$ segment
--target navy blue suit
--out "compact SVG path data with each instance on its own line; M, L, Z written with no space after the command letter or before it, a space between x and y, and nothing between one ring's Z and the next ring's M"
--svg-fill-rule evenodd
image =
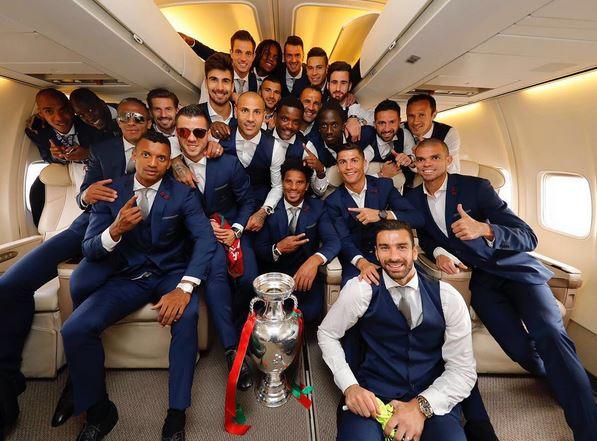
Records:
M225 154L218 158L207 159L204 193L202 195L203 206L208 217L218 213L224 217L230 225L237 223L244 227L256 207L251 194L249 178L238 158ZM221 342L225 349L235 348L238 343L237 331L234 323L233 310L234 305L227 269L225 246L218 243L213 259L210 272L206 286L206 300ZM240 240L243 257L243 274L237 281L240 291L240 297L244 298L252 294L252 282L258 275L256 259L249 240L245 237ZM237 303L242 301L237 297Z
M307 75L307 67L303 62L301 76L295 80L292 91L289 90L286 83L286 63L282 63L280 80L282 84L282 97L287 97L285 96L291 95L299 98L303 90L310 85Z
M263 228L257 234L255 245L255 250L262 262L262 271L284 272L292 277L307 259L318 252L325 256L328 262L336 256L340 250L340 241L321 200L313 198L305 198L298 219L295 235L305 233L305 238L310 240L296 251L289 254L284 254L275 262L273 257L272 247L280 241L291 234L289 227L289 221L283 198L276 206L273 214L267 218ZM314 321L318 319L323 308L324 282L322 275L318 273L313 283L311 290L307 292L294 291L299 301L299 307L302 311L306 321Z
M0 277L0 303L7 316L0 328L0 340L6 343L0 345L0 372L21 382L20 367L22 350L31 325L35 309L33 297L36 290L56 276L58 264L66 260L78 257L81 253L81 246L88 223L89 214L85 212L74 220L69 228L46 241L25 256ZM91 158L84 185L88 186L95 181L107 178L115 178L124 174L124 156L121 137L91 146ZM71 280L75 285L75 293L77 293L77 285L81 285L81 298L89 292L87 287L97 287L111 271L107 266L102 266L106 274L102 275L97 271L90 274L83 270L75 271ZM98 162L93 156L100 155L103 159L107 154L111 161L117 161L116 146L120 143L120 155L121 167L107 165L109 161L102 161L103 167L99 168ZM99 153L103 146L108 146L106 155ZM75 306L77 305L77 297L73 295ZM81 144L85 137L81 135ZM82 128L87 126L82 123Z
M262 206L272 186L270 170L273 155L274 139L271 135L262 130L261 133L261 138L251 162L245 169L251 181L251 192L257 208ZM236 138L238 135L238 128L232 128L230 137L226 140L220 140L220 144L223 148L225 153L237 157L236 144Z
M357 213L349 211L348 208L357 208L356 203L343 184L331 194L325 201L326 209L341 241L341 249L339 259L342 266L342 286L350 279L356 276L360 273L357 267L351 264L351 260L357 255L361 255L372 263L378 263L374 253L375 237L375 228L371 225L364 225L356 219ZM399 220L406 221L414 228L422 226L424 222L421 213L412 206L395 188L392 181L386 178L377 178L366 175L366 182L367 187L364 207L380 210L392 210Z
M66 356L69 363L76 413L81 413L107 396L104 375L104 353L100 337L103 330L149 302L157 300L174 289L184 275L206 280L215 245L212 229L203 211L197 192L166 175L162 180L148 217L124 235L111 253L102 246L101 235L116 218L120 209L133 195L133 174L116 180L111 186L119 193L119 198L113 203L100 202L94 205L83 245L84 255L92 261L102 261L109 257L119 261L118 270L77 308L63 326L62 333ZM197 350L198 295L191 295L191 299L180 319L171 326L172 338L170 350L169 408L184 409L190 405L191 389Z
M444 248L473 270L470 285L472 295L471 304L487 328L507 354L527 370L536 374L545 374L564 410L567 421L575 435L575 440L591 440L597 430L597 417L588 379L576 354L574 345L566 333L559 309L547 282L553 274L527 253L536 247L537 239L531 228L513 213L494 191L488 180L456 174L448 174L445 217L448 237L444 235L433 220L422 186L415 189L407 195L408 199L425 217L425 227L418 229L419 243L428 256L433 256L433 250L437 247ZM459 202L467 213L477 221L490 223L496 238L492 247L482 238L464 241L455 237L450 228L451 224L460 218L456 208Z

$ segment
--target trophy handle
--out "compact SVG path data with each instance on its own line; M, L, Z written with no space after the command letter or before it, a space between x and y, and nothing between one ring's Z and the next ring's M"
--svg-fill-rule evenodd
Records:
M287 297L293 301L293 310L298 308L298 301L297 297L293 294L292 294Z
M254 304L260 301L265 303L266 302L262 299L258 297L254 297L250 302L249 307L249 313L250 315L254 313Z

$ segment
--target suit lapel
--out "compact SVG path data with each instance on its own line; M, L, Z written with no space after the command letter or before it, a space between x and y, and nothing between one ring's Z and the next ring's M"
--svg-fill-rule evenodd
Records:
M454 176L448 173L446 193L445 215L446 227L448 233L448 237L453 237L453 233L451 227L452 223L459 219L457 216L455 218L454 214L457 213L456 207L458 202L458 188L455 181L456 180Z
M115 218L118 214L119 210L131 199L134 194L133 190L134 174L126 175L126 176L121 185L123 192L121 195L118 187L114 189L119 193L119 197L116 199L116 203L111 204L112 210Z
M279 233L279 237L282 238L286 237L289 233L288 226L288 219L283 198L277 205L275 211L276 221Z
M311 208L309 204L308 199L304 199L302 208L300 212L298 221L296 229L297 234L306 232L306 226L309 225L311 216Z
M150 214L151 224L151 230L152 244L157 243L161 225L161 221L167 202L171 198L170 189L170 183L166 177L164 177L159 187L152 206Z
M379 200L379 190L374 180L366 176L367 184L367 188L365 196L365 202L364 206L369 208L378 209L384 209L387 207L381 207Z
M215 186L216 170L217 166L214 160L207 159L206 168L205 185L203 194L205 201L206 206L213 206L213 200L215 193ZM203 209L207 209L205 206Z

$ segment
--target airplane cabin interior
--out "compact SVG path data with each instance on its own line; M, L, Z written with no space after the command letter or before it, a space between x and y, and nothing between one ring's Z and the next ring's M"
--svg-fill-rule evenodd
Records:
M36 111L36 96L41 89L54 88L67 95L85 86L108 104L131 96L144 101L149 90L164 88L178 96L180 107L199 102L206 64L178 33L182 33L218 51L230 53L230 35L243 28L258 42L271 38L282 45L291 34L302 37L305 58L310 47L322 47L331 62L342 61L359 66L361 79L350 90L361 107L370 111L387 98L400 104L402 124L407 122L407 101L416 94L430 94L438 104L435 121L458 129L460 174L484 179L536 238L536 246L522 253L553 273L546 281L573 349L581 363L594 406L597 370L597 130L597 8L593 0L319 0L311 3L298 0L27 0L1 2L0 12L0 155L0 280L17 262L63 232L83 213L77 198L82 179L65 164L45 162L24 130ZM417 271L451 286L462 295L470 313L472 346L480 390L497 439L556 441L597 439L595 433L581 436L552 388L554 380L530 372L508 356L470 304L475 297L473 267L450 274L438 267L434 256L419 247ZM318 268L323 285L323 312L318 322L304 327L289 401L273 409L258 403L252 390L237 392L236 421L251 426L244 439L332 441L337 435L343 395L318 345L318 324L344 292L341 261L336 257ZM76 437L86 417L79 414L57 428L49 424L70 371L61 329L74 312L70 280L79 263L68 259L54 268L57 274L34 291L34 313L19 365L27 387L18 397L20 415L3 436L7 441L97 439ZM158 439L167 408L170 329L159 324L151 302L101 332L109 397L117 406L121 419L105 440ZM186 412L186 439L225 440L235 439L224 428L228 373L224 352L206 302L200 296L198 308L198 354L193 378L192 403ZM45 184L45 202L36 226L29 197L36 179ZM0 292L1 311L10 316L9 293ZM517 324L527 330L532 325L523 321ZM561 369L559 376L573 375Z

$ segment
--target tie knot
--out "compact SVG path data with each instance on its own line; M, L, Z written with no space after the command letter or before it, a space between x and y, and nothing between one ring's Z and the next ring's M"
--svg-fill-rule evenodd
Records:
M289 210L293 215L295 215L299 212L301 208L299 207L290 207Z

